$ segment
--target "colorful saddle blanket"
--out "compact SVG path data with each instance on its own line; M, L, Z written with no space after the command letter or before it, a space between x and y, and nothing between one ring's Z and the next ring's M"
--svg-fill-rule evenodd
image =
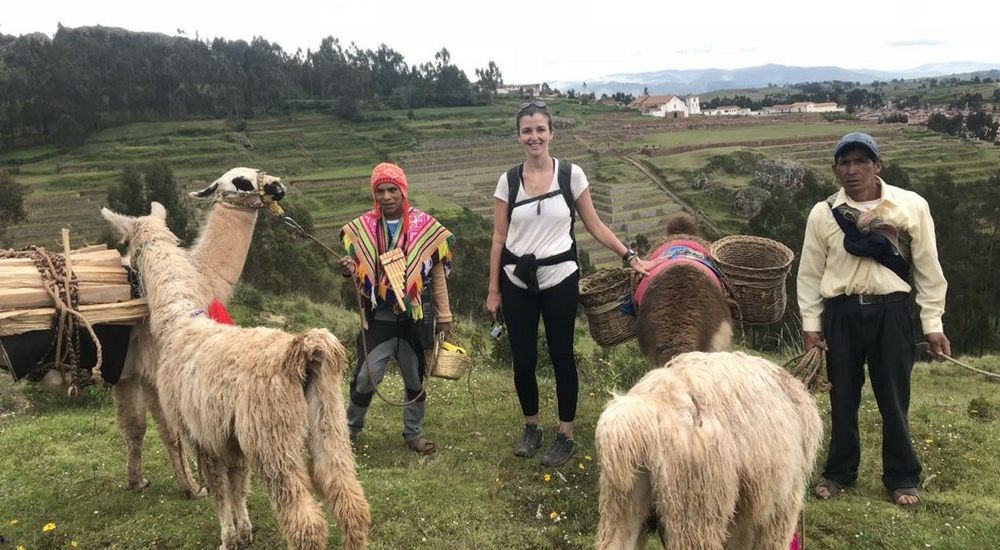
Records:
M703 246L694 241L686 240L678 240L665 243L658 248L651 259L666 257L667 259L653 268L648 276L643 277L634 293L634 301L636 308L641 303L643 295L650 281L659 274L672 267L679 265L693 265L701 270L713 280L721 291L723 291L720 273L709 260L709 253Z

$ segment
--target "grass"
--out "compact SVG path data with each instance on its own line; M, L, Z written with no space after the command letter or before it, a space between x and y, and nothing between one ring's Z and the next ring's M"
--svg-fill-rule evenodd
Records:
M547 548L592 549L596 530L599 469L593 443L594 425L613 388L629 388L645 368L633 342L603 351L588 337L583 320L578 324L577 345L581 376L576 457L561 468L541 468L536 459L516 459L511 452L522 422L510 375L485 333L488 328L460 319L454 327L476 360L471 377L455 382L431 379L424 433L440 446L437 455L423 458L407 450L401 437L401 410L375 400L356 450L357 471L372 510L371 549L420 548L467 549ZM31 385L13 385L6 376L0 380L0 532L12 549L21 544L26 550L77 547L102 550L197 549L216 546L219 532L210 500L183 501L173 481L163 448L151 426L146 435L145 474L153 484L142 494L125 490L123 445L116 429L113 405L106 389L92 388L76 401L50 395ZM923 503L912 510L890 504L879 480L880 417L870 391L866 388L860 413L863 448L861 477L856 487L832 501L807 500L805 538L808 549L1000 548L995 519L1000 511L1000 455L1000 427L993 412L1000 407L1000 385L949 364L920 363L915 367L910 420L913 438L924 467ZM265 324L296 330L305 326L329 326L347 342L356 329L355 315L347 310L299 299L283 300L238 292L231 312L242 323ZM262 489L254 481L249 503L256 548L283 548L281 535ZM550 367L540 366L541 415L549 439L555 419L555 391ZM398 374L389 376L381 390L392 400L403 394ZM969 360L977 368L998 371L1000 357ZM828 396L818 395L816 403L827 419ZM339 535L332 529L331 547L339 546Z

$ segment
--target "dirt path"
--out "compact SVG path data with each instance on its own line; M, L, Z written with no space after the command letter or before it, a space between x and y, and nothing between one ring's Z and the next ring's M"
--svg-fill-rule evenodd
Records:
M674 201L682 207L684 211L695 216L699 223L711 228L718 235L725 235L729 233L724 231L701 211L694 208L685 201L678 195L671 190L667 183L651 171L642 163L627 155L621 155L620 159L632 165L641 171L656 185Z

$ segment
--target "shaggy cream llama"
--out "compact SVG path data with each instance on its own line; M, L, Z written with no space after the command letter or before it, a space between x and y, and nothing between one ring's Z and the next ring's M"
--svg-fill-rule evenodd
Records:
M252 168L238 167L228 171L202 191L189 193L194 198L216 200L208 216L208 221L190 250L190 259L205 284L193 286L201 293L196 299L206 309L213 298L226 303L242 271L250 246L258 211L267 206L269 200L276 201L283 199L285 188L278 177L267 175ZM146 409L150 411L166 449L175 479L182 492L189 498L204 496L206 492L194 481L181 442L164 418L153 382L158 358L147 323L133 328L120 380L112 389L119 429L126 446L127 484L130 489L139 490L146 488L150 482L142 475L142 454L146 425Z
M661 243L655 247L647 259L652 260L662 257L670 259L654 268L635 293L637 313L636 324L638 345L652 367L660 366L682 353L694 351L727 351L731 348L732 332L732 319L729 305L719 279L703 261L707 259L710 243L698 235L697 220L689 214L684 213L671 216L667 223L667 235Z
M326 518L309 490L314 487L337 522L345 548L355 550L366 548L371 512L356 476L340 385L347 361L343 345L325 329L314 329L295 335L268 328L250 329L216 323L202 314L208 284L166 225L164 207L154 202L151 215L132 219L104 209L101 214L128 241L130 256L143 281L149 303L151 331L162 359L154 375L160 403L169 425L177 429L195 455L214 501L221 528L221 550L239 548L251 543L251 525L246 507L249 469L253 470L266 491L290 550L319 550L326 547L328 531ZM303 451L308 450L311 460L307 469Z
M613 397L600 416L596 429L596 445L601 467L597 548L601 550L645 548L647 518L655 519L666 549L672 550L788 550L801 506L807 477L811 472L822 433L821 419L814 402L800 382L778 366L766 360L741 353L692 353L680 355L663 367L650 371L626 395Z

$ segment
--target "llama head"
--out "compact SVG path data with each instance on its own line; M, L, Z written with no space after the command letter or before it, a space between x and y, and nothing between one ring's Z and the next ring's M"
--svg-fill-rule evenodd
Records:
M251 168L237 167L228 171L210 185L200 191L189 193L192 197L202 199L214 198L224 203L248 209L252 209L268 207L270 203L281 200L284 196L287 189L281 182L280 178Z
M176 246L180 241L168 228L166 222L166 210L159 202L151 202L151 214L145 216L133 217L116 213L105 207L100 211L103 217L120 236L122 240L129 248L130 256L138 249L154 241L164 241Z

